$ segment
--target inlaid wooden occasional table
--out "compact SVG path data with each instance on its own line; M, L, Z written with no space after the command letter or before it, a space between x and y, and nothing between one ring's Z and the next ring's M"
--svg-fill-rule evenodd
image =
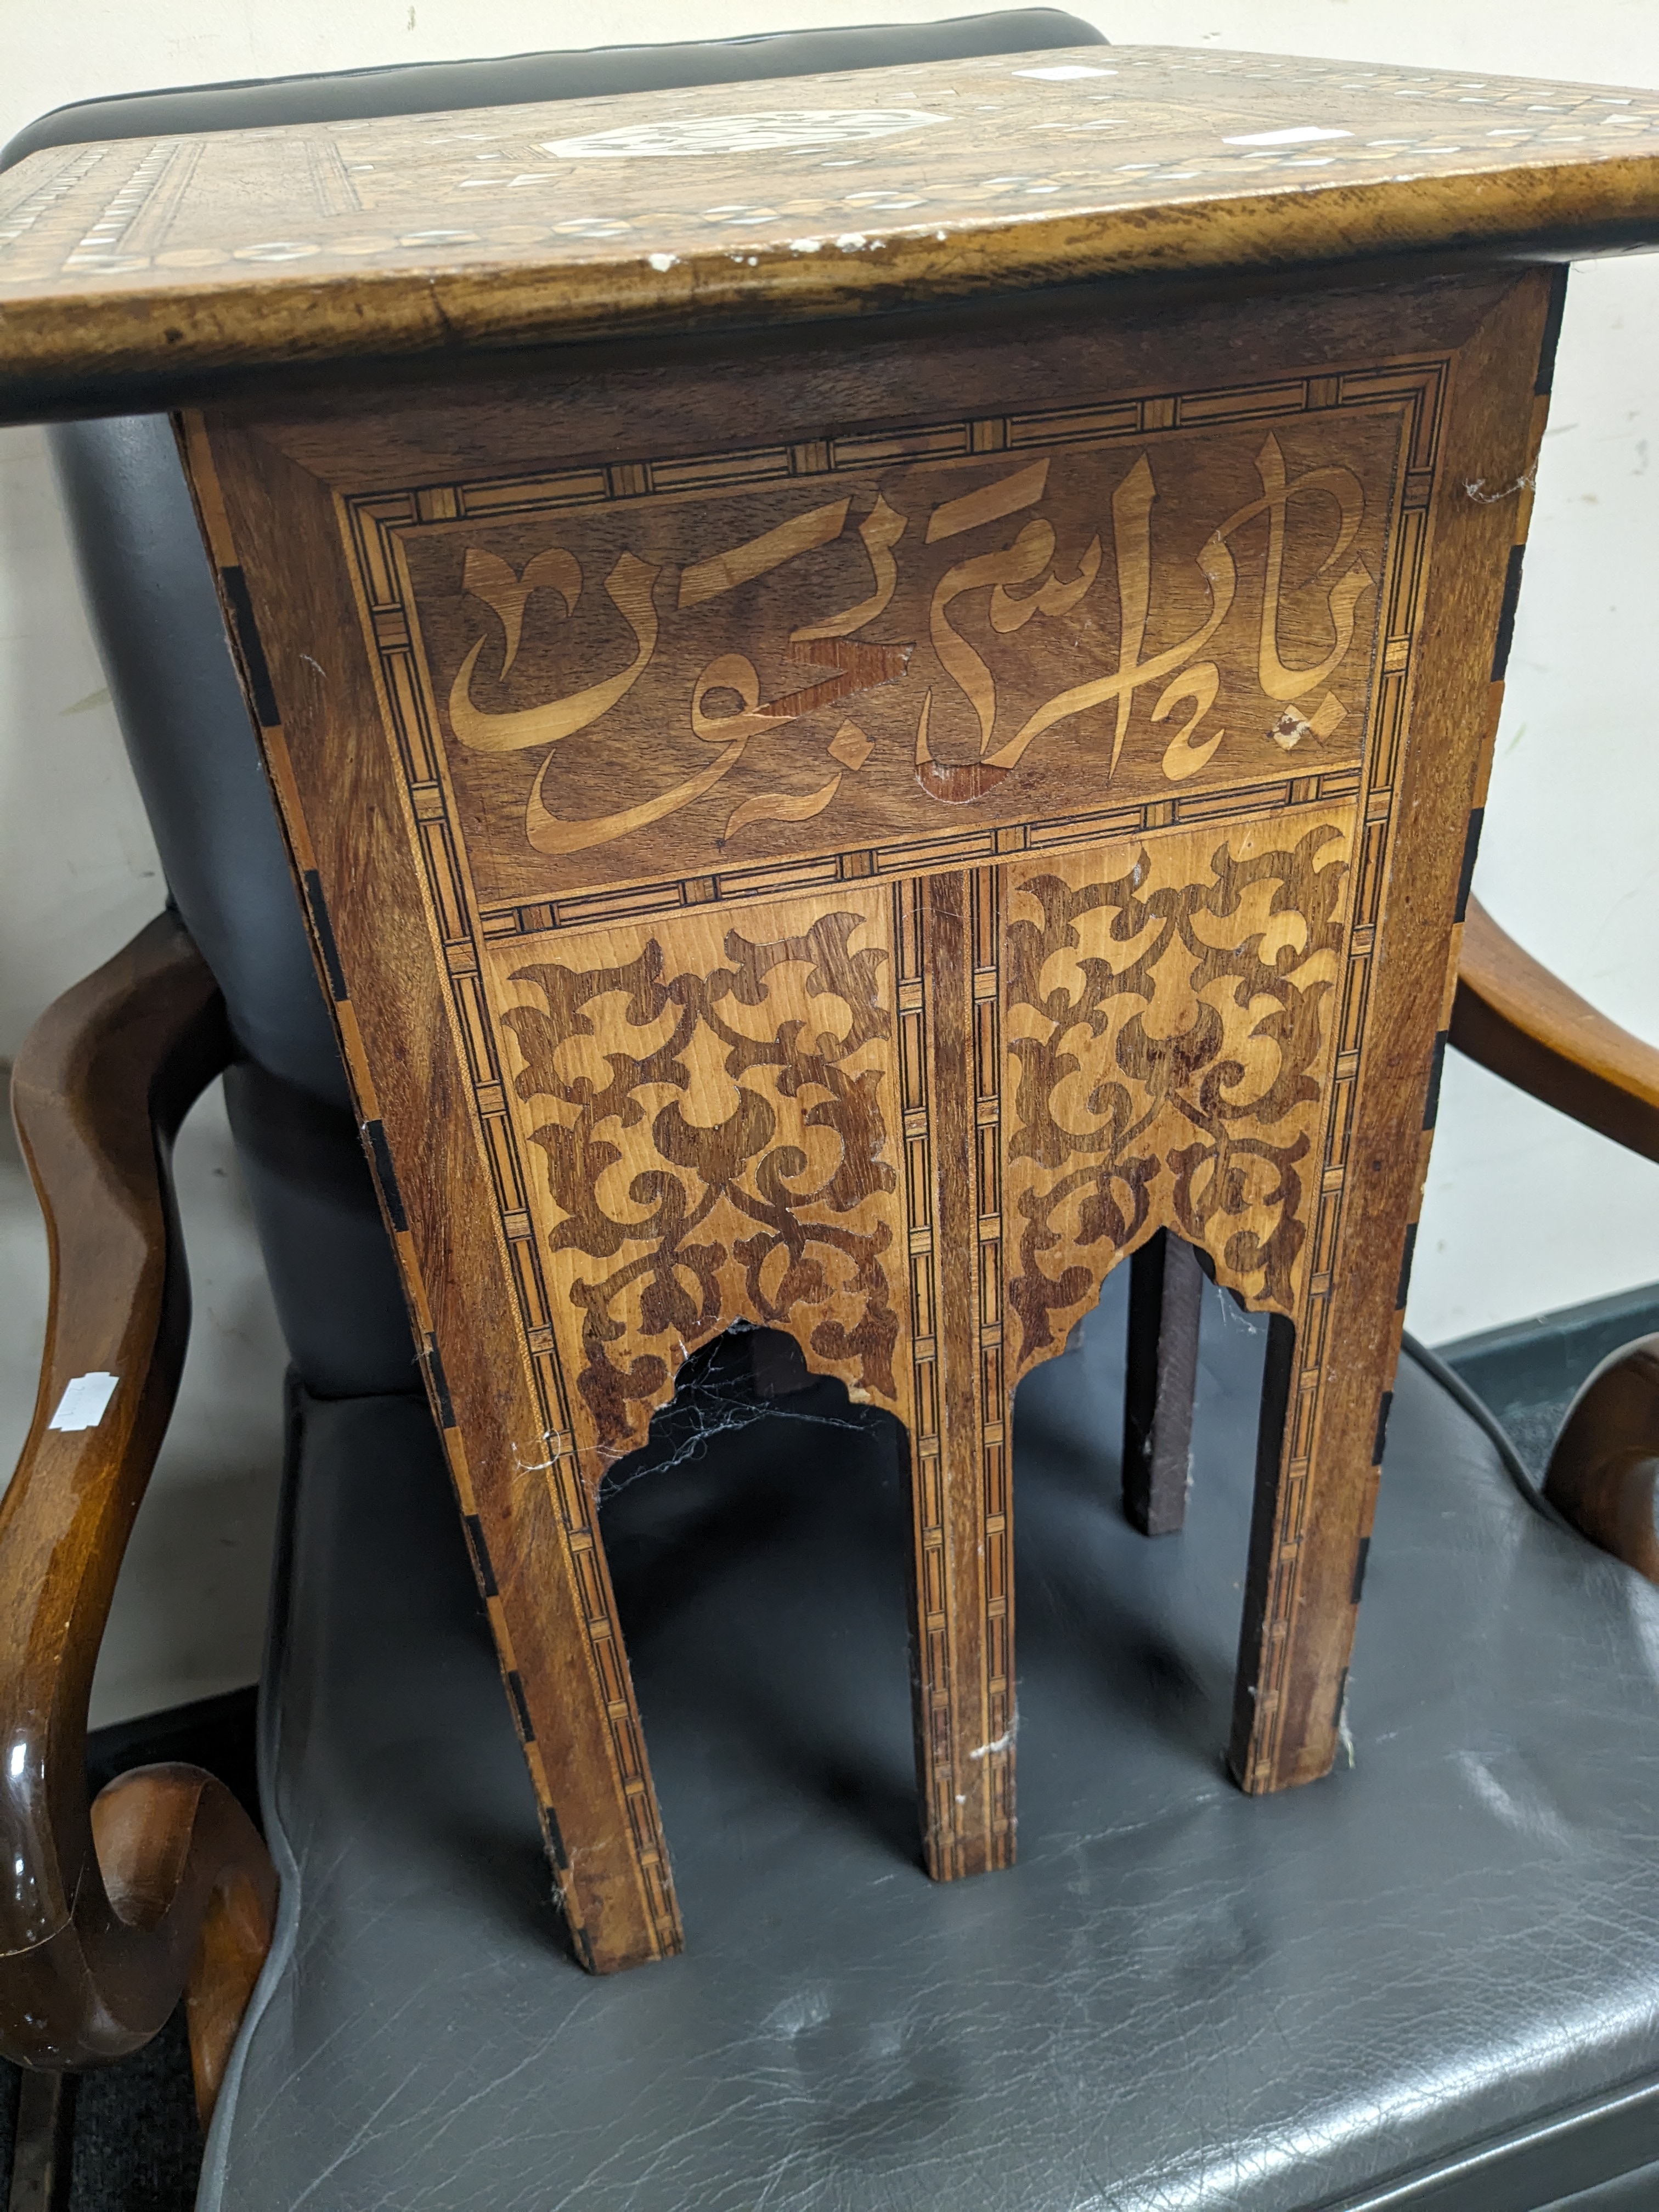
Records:
M24 161L0 192L0 405L7 419L171 406L293 854L570 1923L586 1962L609 1969L675 1950L681 1928L596 1514L605 1471L641 1442L689 1352L740 1320L774 1328L908 1432L914 1511L915 1723L927 1865L942 1878L1007 1865L1014 1852L1012 1394L1137 1250L1154 1319L1188 1248L1271 1327L1231 1765L1252 1792L1322 1775L1338 1731L1454 977L1570 257L1659 238L1659 101L1651 94L1206 52L1095 48L666 94L58 149Z

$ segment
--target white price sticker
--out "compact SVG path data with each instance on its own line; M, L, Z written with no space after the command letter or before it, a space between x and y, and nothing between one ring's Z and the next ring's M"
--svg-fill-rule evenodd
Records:
M48 1427L59 1431L81 1431L98 1427L117 1388L119 1377L111 1372L95 1371L76 1376L67 1383Z

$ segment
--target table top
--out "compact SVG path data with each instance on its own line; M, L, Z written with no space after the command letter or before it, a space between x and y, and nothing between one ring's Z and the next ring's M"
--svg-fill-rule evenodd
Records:
M112 404L145 385L162 398L228 375L301 371L350 359L436 356L729 321L816 318L1101 277L1291 267L1397 255L1566 258L1659 243L1659 93L1200 50L1096 47L460 112L79 145L39 152L0 179L0 419Z

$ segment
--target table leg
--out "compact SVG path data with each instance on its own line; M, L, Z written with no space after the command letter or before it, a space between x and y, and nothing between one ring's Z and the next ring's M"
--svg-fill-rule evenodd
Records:
M950 1879L1011 1865L1014 1850L1012 1593L1007 1402L1001 1328L1001 1226L999 1155L998 876L994 869L928 878L901 893L908 915L901 933L901 983L919 986L925 1039L927 1224L912 1228L913 1248L925 1242L930 1257L931 1312L916 1340L916 1418L911 1440L915 1542L914 1580L917 1760L927 1863L934 1879Z
M1408 1210L1419 1184L1433 1114L1432 1086L1420 1145L1398 1144L1397 1089L1379 1083L1356 1110L1345 1199L1328 1167L1310 1267L1292 1317L1270 1314L1260 1414L1255 1496L1229 1765L1241 1786L1254 1795L1317 1779L1331 1768L1341 1738L1348 1667L1365 1568L1404 1317Z
M1131 1257L1121 1492L1126 1518L1145 1535L1179 1532L1185 1518L1204 1273L1193 1249L1184 1240L1164 1229Z

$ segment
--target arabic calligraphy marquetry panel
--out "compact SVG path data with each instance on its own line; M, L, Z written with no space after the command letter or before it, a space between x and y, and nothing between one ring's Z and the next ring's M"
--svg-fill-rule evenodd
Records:
M1010 868L1006 945L1006 1194L1011 1306L1018 1328L1011 1370L1059 1349L1116 1261L1163 1225L1211 1255L1218 1279L1257 1307L1294 1314L1306 1274L1312 1195L1319 1187L1351 888L1353 810L1318 808L1286 820L1164 835L1095 854Z
M1326 379L744 453L436 489L351 503L349 538L406 756L421 732L413 782L440 781L464 840L485 932L498 934L939 866L1139 823L1147 810L1254 787L1282 804L1293 780L1353 774L1360 757L1427 483L1443 379L1433 363L1383 378Z
M738 926L715 915L678 926L671 937L634 926L537 945L493 945L485 981L503 1033L504 1074L553 1331L574 1385L574 1421L597 1467L643 1442L650 1413L667 1398L685 1352L740 1318L793 1331L815 1368L840 1376L854 1396L908 1417L908 1357L895 1358L909 1302L890 891L866 888L826 906L745 909Z

